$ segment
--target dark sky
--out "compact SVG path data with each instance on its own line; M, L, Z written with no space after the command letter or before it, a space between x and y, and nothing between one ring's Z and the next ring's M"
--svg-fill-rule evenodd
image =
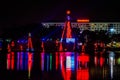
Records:
M5 28L7 29L9 26L9 28L14 26L15 27L22 25L25 25L34 23L38 23L46 21L64 21L65 19L65 12L68 8L69 9L71 10L71 16L73 20L76 20L78 18L89 18L91 22L92 21L120 21L120 9L118 0L62 0L64 1L60 0L39 0L39 2L35 2L28 0L30 1L20 0L21 1L17 0L16 1L8 0L9 1L4 0L3 2L0 2L0 29Z

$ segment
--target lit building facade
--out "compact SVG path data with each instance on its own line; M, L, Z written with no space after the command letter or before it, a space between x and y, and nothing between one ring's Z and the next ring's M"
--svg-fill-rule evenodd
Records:
M95 31L99 31L103 30L108 32L109 33L116 34L120 34L120 22L85 22L87 23L81 22L83 23L79 22L71 22L71 27L74 28L78 28L82 31L86 30ZM64 27L65 23L63 22L57 22L59 23L55 22L48 22L44 23L44 22L41 24L47 28L49 28L51 26L57 26L55 27L59 26Z

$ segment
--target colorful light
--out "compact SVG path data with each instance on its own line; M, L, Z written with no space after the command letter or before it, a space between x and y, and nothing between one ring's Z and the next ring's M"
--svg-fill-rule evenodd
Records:
M31 33L29 33L28 36L28 46L27 51L31 50L31 51L35 50L33 48L31 36Z
M83 64L81 65L84 66L89 62L89 56L86 54L82 54L79 56L77 56L77 61L79 61Z
M117 61L118 63L119 65L120 63L120 56Z
M42 52L40 56L41 58L41 70L44 71L44 53Z
M23 70L23 54L24 56L23 52L20 52L20 69Z
M58 52L56 52L56 71L58 68L59 61L58 56Z
M89 19L77 19L77 22L89 22Z
M74 56L71 56L71 69L74 70L75 68L75 60Z
M10 54L9 52L7 55L7 70L11 69L10 68L11 62L10 63L11 59Z
M28 53L25 53L25 70L27 70L28 66Z
M15 46L15 42L13 40L11 43L12 48L13 47Z
M71 24L69 20L67 23L67 27L66 38L71 38L72 37L71 32L71 26L70 28Z
M50 54L50 70L52 70L52 54Z
M28 78L30 78L32 66L32 60L33 56L32 58L32 53L28 53Z
M49 69L49 55L47 55L47 72Z
M77 80L89 80L89 69L87 68L88 69L83 69L77 70L77 77L76 75Z
M11 69L14 70L14 52L11 52Z
M19 65L20 61L20 53L18 51L17 56L17 70L19 70L19 69L20 63Z
M98 57L96 56L95 55L94 60L95 66L99 65L98 64Z
M20 51L23 51L23 47L24 46L20 45Z
M45 51L44 46L44 42L42 42L41 46L43 50L41 51L44 52Z
M9 52L11 52L11 48L9 43L7 46L8 53Z
M100 67L102 67L104 63L104 59L101 55L100 60Z
M69 10L66 11L67 15L68 15L72 12Z
M68 56L66 58L66 67L67 69L71 69L71 58L72 57Z

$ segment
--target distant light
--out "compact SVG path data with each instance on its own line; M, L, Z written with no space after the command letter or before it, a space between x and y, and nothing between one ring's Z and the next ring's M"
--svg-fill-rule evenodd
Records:
M111 27L110 32L115 32L116 31L113 27L112 29Z
M67 69L71 69L71 56L67 56L66 61L66 67Z
M72 11L68 10L65 12L69 15L71 12Z
M18 40L17 42L19 43L21 41Z
M80 31L80 35L82 32L84 31Z
M69 42L75 43L75 38L66 38L66 43L71 43Z
M118 63L119 65L120 63L120 56L117 61Z
M29 37L31 37L31 33L28 33Z
M49 40L52 41L52 38Z
M21 43L24 43L24 40L21 40Z
M109 57L115 57L115 53L111 51L109 51Z
M70 20L70 16L67 16L67 20Z
M89 19L77 19L77 22L89 22Z
M78 43L79 46L84 45L82 43Z
M42 38L42 41L45 41L45 38Z

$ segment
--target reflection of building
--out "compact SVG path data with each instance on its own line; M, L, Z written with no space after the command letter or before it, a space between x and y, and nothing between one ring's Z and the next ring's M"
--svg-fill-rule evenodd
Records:
M120 23L118 22L89 22L85 23L81 22L83 23L71 22L71 27L74 28L79 28L81 30L87 30L94 31L99 30L97 31L104 30L111 33L112 32L114 34L120 34ZM48 28L51 26L57 26L55 27L60 26L64 26L65 23L61 22L56 23L54 22L48 22L46 23L42 23L42 25Z
M77 80L89 80L89 69L87 68L85 69L78 69L77 72L77 78L76 76Z
M120 42L114 42L116 41L109 43L105 46L107 47L110 48L120 48Z

